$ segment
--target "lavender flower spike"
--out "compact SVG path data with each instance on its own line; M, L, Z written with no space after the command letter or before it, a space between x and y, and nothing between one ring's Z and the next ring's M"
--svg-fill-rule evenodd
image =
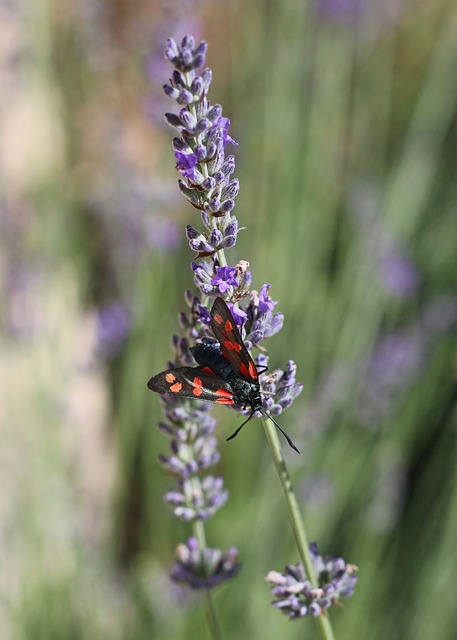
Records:
M277 304L269 295L270 284L264 284L259 291L251 289L252 277L248 260L239 260L233 267L226 261L225 250L235 246L240 227L233 211L239 188L238 180L232 177L235 170L235 158L224 154L228 144L237 145L229 133L230 120L223 116L221 105L211 105L207 97L212 78L211 69L204 68L207 45L203 42L197 46L192 36L186 36L179 45L170 38L164 56L175 67L163 91L178 105L175 113L166 113L166 121L177 131L173 144L180 191L198 213L198 218L185 228L189 246L196 254L190 266L198 293L187 290L184 297L189 310L178 315L182 334L171 338L175 354L167 369L149 380L150 389L165 394L162 398L166 420L158 425L171 444L169 452L159 456L160 463L176 480L176 485L167 492L165 499L179 519L191 523L193 535L177 547L177 560L171 572L172 579L195 589L205 589L214 638L221 636L214 628L214 609L211 603L211 588L235 576L240 568L234 547L225 552L206 546L206 521L226 502L227 496L221 477L204 474L220 457L214 433L215 421L210 413L210 405L199 397L215 401L210 392L220 391L222 381L232 408L242 414L251 406L251 419L256 411L263 413L284 433L272 416L288 408L301 391L302 385L296 381L296 366L290 359L285 370L275 369L271 374L264 373L269 359L264 345L256 356L245 353L281 331L284 315L274 310ZM300 606L299 615L317 614L340 597L348 596L356 580L350 578L352 569L341 560L321 559L315 546L309 552L299 507L293 491L274 425L267 420L264 427L287 503L292 526L307 575L301 565L288 569L285 577L273 572L269 577L278 590L277 597L283 609L294 612L293 590ZM194 355L210 354L221 375L212 372L215 367L195 367ZM244 355L238 359L227 357L227 363L221 361L229 348ZM330 638L332 633L325 634L325 623L319 615L318 620L324 638ZM243 386L244 395L231 386L232 382ZM314 574L317 570L321 583L317 586ZM325 571L330 574L330 582L323 581ZM221 355L216 340L224 345ZM324 563L325 570L321 572L319 562ZM297 449L285 433L292 448ZM232 318L240 333L235 331Z
M286 567L283 573L271 571L266 578L272 585L272 594L274 598L272 604L292 619L310 616L316 617L331 606L338 603L340 599L349 597L353 595L357 577L353 574L358 568L354 565L346 564L342 558L322 557L319 553L316 543L310 543L309 547L318 581L318 588L312 585L305 571L302 563Z

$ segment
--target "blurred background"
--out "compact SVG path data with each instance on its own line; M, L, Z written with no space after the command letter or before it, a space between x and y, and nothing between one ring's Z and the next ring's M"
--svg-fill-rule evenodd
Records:
M0 342L0 639L10 640L130 639L191 640L208 636L200 596L169 583L168 572L176 545L191 533L163 503L163 492L173 486L156 461L168 444L157 428L161 403L145 389L148 378L165 367L185 288L193 287L184 224L198 224L195 212L178 193L171 144L173 131L165 126L162 113L175 107L161 93L170 71L161 57L166 36L206 38L214 79L209 98L231 119L241 189L235 212L244 230L228 261L250 260L256 289L269 282L286 326L269 344L273 367L294 359L305 391L280 421L302 451L301 457L284 448L310 534L324 554L340 555L361 568L355 596L331 614L337 639L457 639L454 580L457 527L456 437L457 313L457 6L446 0L325 0L243 1L4 0L0 1ZM208 544L224 549L237 545L244 568L237 578L214 591L224 638L296 639L318 637L311 619L291 623L271 607L266 572L298 561L280 490L260 423L252 423L234 443L224 443L237 424L235 413L219 410L221 458L218 468L231 495L228 503L207 525Z

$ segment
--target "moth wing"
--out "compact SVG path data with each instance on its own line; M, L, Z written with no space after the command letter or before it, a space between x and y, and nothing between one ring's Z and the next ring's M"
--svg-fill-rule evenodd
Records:
M258 373L254 362L244 344L239 331L227 305L222 298L217 297L211 309L211 326L214 334L220 343L222 353L231 364L235 372L252 381L258 379Z
M234 395L228 382L212 373L205 368L201 367L182 367L176 369L166 370L152 377L148 382L147 386L151 390L164 395L177 396L198 399L219 404L231 405L235 404Z

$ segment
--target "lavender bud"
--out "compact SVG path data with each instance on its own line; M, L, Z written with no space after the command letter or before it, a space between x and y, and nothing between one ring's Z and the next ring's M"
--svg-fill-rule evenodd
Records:
M233 179L227 186L223 188L222 193L222 197L225 199L232 199L236 197L238 195L239 191L239 183L238 179Z
M204 237L199 231L188 224L187 226L186 224L186 236L188 240L204 238Z
M203 93L204 85L203 81L201 77L196 77L193 81L190 89L193 95L196 100L200 99Z
M219 119L222 113L222 109L221 105L217 104L212 107L211 107L207 113L207 117L209 121L213 122Z
M210 213L215 213L219 211L220 205L220 200L216 197L212 197L207 203L206 201L204 205L205 211L206 211Z
M206 157L206 148L202 143L198 144L194 147L194 152L199 162L203 161Z
M230 212L235 206L235 203L233 199L228 199L221 203L220 208L219 206L219 211L226 213Z
M208 171L212 174L213 174L218 171L221 167L224 161L224 152L222 148L219 148L215 156L208 164Z
M180 190L189 201L189 202L198 208L200 208L201 201L200 200L200 195L197 190L187 186L187 184L182 180L178 180L178 186Z
M193 58L192 51L191 51L187 49L183 49L181 53L182 66L185 68L190 70L193 64Z
M212 81L212 71L209 67L202 72L201 76L200 76L203 82L203 94L207 94L208 91Z
M179 98L176 98L178 103L181 104L187 105L192 104L193 100L193 94L189 91L187 89L183 89L179 94Z
M201 41L197 48L195 50L195 54L199 56L206 56L207 51L208 47L206 41Z
M182 127L182 124L180 119L176 114L170 113L165 113L165 118L168 124L173 127L178 128L178 129Z
M190 34L186 34L183 38L181 44L181 48L184 50L188 50L192 51L195 47L195 41L194 37Z
M203 189L207 192L211 190L215 187L216 183L215 179L210 176L204 180L201 185Z
M218 229L214 229L211 233L209 239L209 243L215 248L219 247L222 242L223 238L223 236L220 230Z
M230 216L229 221L224 225L223 232L224 230L224 235L236 235L238 231L238 222L235 216Z
M224 237L221 244L221 247L226 248L230 248L234 246L236 244L237 238L235 235L224 235Z
M206 157L208 160L212 159L215 155L217 151L217 146L213 143L215 142L209 142L209 143L207 146L207 152Z
M173 38L167 38L167 47L165 48L164 57L168 60L174 64L177 60L179 55L179 51L176 42Z
M175 100L179 97L180 93L179 93L178 89L175 88L168 84L164 84L163 87L164 93L169 97Z
M281 330L284 322L284 315L281 313L275 313L271 318L266 324L265 329L265 338L270 338Z
M185 78L181 72L179 70L175 69L172 74L172 76L171 81L174 86L179 89L183 89L186 87L186 83Z
M205 63L205 56L203 55L198 55L196 56L195 57L192 66L194 69L198 69L202 67Z
M211 125L210 121L206 118L201 118L198 122L195 127L195 131L199 134L201 134L205 132L209 129Z
M221 167L221 171L223 172L225 176L229 176L234 172L235 168L235 158L232 154L225 159L225 160Z
M201 216L202 222L206 228L211 228L211 223L210 218L206 212L202 208L201 212Z
M191 152L191 150L187 144L180 138L178 137L174 137L172 141L172 145L174 150L180 151L183 152Z
M180 111L179 115L180 123L185 126L187 130L193 130L195 127L197 123L194 115L186 108L185 108Z

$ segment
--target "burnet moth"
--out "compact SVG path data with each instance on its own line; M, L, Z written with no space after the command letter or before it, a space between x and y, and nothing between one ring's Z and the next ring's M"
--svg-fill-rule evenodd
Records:
M199 367L182 367L161 372L150 379L147 386L153 391L165 395L171 395L202 400L222 405L233 405L251 409L250 415L227 440L233 439L254 415L258 411L270 419L286 438L289 445L299 453L298 449L288 435L264 408L261 397L259 377L259 372L242 339L238 329L227 305L222 298L218 297L214 301L210 314L212 331L220 344L220 349L210 344L198 344L190 349Z

